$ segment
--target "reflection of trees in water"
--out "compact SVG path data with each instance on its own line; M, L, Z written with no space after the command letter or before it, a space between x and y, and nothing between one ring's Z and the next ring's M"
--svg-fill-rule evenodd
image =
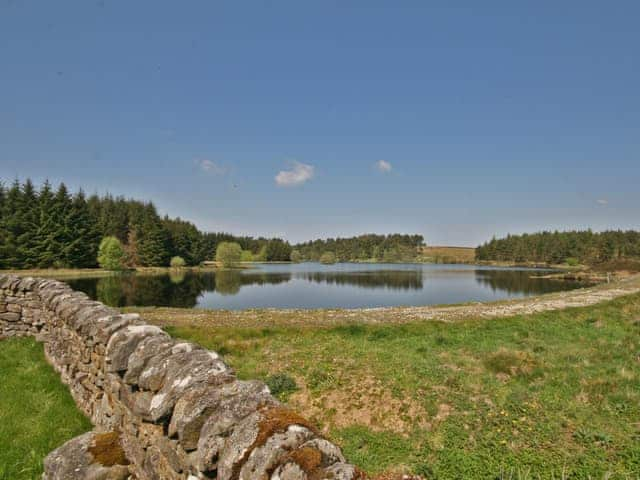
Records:
M509 293L539 294L568 290L574 288L578 288L583 285L578 282L556 281L540 278L532 278L537 272L532 271L482 270L475 270L475 278L478 283L482 285L490 288L494 291L505 291Z
M192 308L196 306L198 297L204 292L217 292L223 295L232 295L237 294L243 285L260 284L275 284L289 281L291 277L290 273L274 274L243 274L238 271L230 270L213 273L171 272L166 275L147 275L123 274L97 278L85 278L67 281L71 287L84 292L92 298L100 301L108 305L119 307L128 306L166 306Z
M384 287L399 290L421 290L423 287L423 281L422 272L417 270L406 271L380 270L381 271L358 272L340 273L342 272L303 272L296 274L296 278L300 278L309 281L334 285L346 285L357 286L365 288L380 288Z
M111 306L166 306L192 308L197 305L198 299L204 292L217 292L222 295L236 295L244 285L272 285L286 283L293 278L291 272L244 272L235 270L201 273L186 271L160 275L147 275L123 274L99 278L84 278L67 281L73 288L84 292L91 297ZM295 278L311 282L332 285L356 286L369 289L386 288L397 290L421 290L423 286L423 279L421 270L382 270L362 272L296 272ZM565 290L582 286L576 282L566 282L529 278L537 272L525 271L475 270L475 278L478 283L495 291L503 291L511 293L537 294Z
M150 275L146 276L131 274L124 274L92 279L81 279L68 282L72 288L83 291L90 296L108 305L120 307L125 306L169 306L190 308L196 306L198 297L204 290L214 290L213 279L205 275L197 275L189 272L184 274L184 278L174 275Z

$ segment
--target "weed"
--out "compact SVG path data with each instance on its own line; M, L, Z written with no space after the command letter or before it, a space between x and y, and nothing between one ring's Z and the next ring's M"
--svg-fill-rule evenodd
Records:
M267 377L265 381L272 394L282 400L286 400L287 396L299 389L295 380L296 379L285 373L277 373Z

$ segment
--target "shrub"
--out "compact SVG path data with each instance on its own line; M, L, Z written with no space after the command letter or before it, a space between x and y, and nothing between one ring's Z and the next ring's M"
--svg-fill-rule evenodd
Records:
M222 264L223 267L227 268L232 267L236 264L241 260L242 250L239 244L234 242L222 242L217 246L216 253L216 261Z
M276 374L268 376L265 381L271 392L275 396L279 398L284 398L298 389L295 379L286 373L276 373Z
M242 250L241 253L241 261L244 262L252 262L254 259L253 253L249 250Z
M173 268L180 268L185 267L186 263L184 259L179 256L175 256L171 258L170 265Z
M116 237L110 236L102 239L99 247L97 260L101 267L108 270L122 270L125 257L125 253L119 240Z
M568 257L567 259L566 257L565 263L569 266L577 266L579 265L579 261L577 258L573 257Z
M320 258L320 263L325 264L333 264L337 262L336 257L334 253L332 252L324 252Z
M303 261L302 254L297 250L293 250L291 253L290 258L291 262L295 263L299 263Z

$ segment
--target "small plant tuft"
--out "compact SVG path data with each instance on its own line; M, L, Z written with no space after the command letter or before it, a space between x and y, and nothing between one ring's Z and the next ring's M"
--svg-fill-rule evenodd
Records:
M273 395L282 400L285 400L292 393L298 390L298 387L295 379L286 373L281 372L269 376L264 380Z

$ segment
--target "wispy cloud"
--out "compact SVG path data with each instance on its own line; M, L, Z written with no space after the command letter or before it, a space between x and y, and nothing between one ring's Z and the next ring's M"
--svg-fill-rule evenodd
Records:
M392 168L392 165L388 162L384 160L378 160L375 164L376 169L381 172L386 173L391 172Z
M310 165L295 161L294 161L290 170L281 170L275 177L276 185L283 187L289 187L302 185L314 176L314 167Z
M602 205L603 206L608 205L608 203L609 203L607 199L604 199L600 198L602 199L597 199L596 202L598 205Z
M213 161L206 159L197 159L196 162L200 169L205 172L212 175L223 175L226 173L226 169Z

